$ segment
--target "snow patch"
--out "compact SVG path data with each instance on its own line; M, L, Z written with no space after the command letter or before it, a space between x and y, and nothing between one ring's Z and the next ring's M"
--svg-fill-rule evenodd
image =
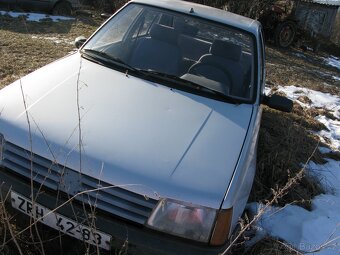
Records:
M332 95L331 94L300 87L294 86L288 86L284 87L279 85L278 90L284 92L287 96L289 98L300 103L302 102L298 100L297 99L301 96L307 96L312 102L312 104L308 106L310 107L321 108L324 108L331 111L335 111L339 109L340 109L340 99L338 96Z
M28 21L32 21L39 22L43 20L50 19L54 22L57 22L63 20L74 20L74 18L62 16L56 16L44 14L37 13L19 12L11 12L13 11L8 12L4 11L0 11L0 15L8 15L14 18L21 17L26 17L27 22Z
M271 88L267 86L265 86L265 92L264 90L265 95L269 96L268 95L270 94L271 90Z
M335 67L340 70L340 58L338 58L334 56L330 55L332 56L327 57L329 58L324 58L325 62L327 65Z
M295 56L299 57L300 58L304 58L305 60L306 56L304 54L297 52L296 52L291 53Z
M257 232L255 237L246 243L249 247L266 236L269 236L283 240L291 247L303 253L318 255L329 255L340 254L340 162L332 159L326 159L328 163L321 165L311 161L305 166L306 174L318 179L327 194L323 194L316 197L312 200L311 207L311 212L299 206L289 204L283 207L269 206L259 203L252 203L247 206L252 215L262 215L256 222L254 228ZM315 118L325 125L328 130L323 130L317 133L321 139L328 138L325 142L329 144L332 148L319 147L320 153L329 153L333 151L339 151L340 143L340 98L337 96L309 89L292 86L283 87L279 86L278 90L283 92L291 99L297 102L303 107L309 108L313 107L326 109L337 118L329 118L323 115L319 115ZM301 101L297 99L304 95L310 99Z
M324 139L327 138L331 143L332 147L337 148L335 149L340 150L340 121L338 120L334 120L330 119L325 116L321 115L320 115L315 118L315 119L322 123L326 126L328 130L322 130L318 132L318 133L322 141L326 143L328 142Z
M339 81L340 81L340 77L336 76L332 76L333 79Z
M326 147L321 147L321 146L318 148L321 153L323 154L332 152L332 150Z
M325 165L318 165L313 162L309 163L306 169L312 173L316 173L319 178L322 177L321 183L327 186L331 186L334 190L334 194L323 194L314 198L312 202L312 210L310 211L295 205L287 205L283 208L275 207L266 207L262 204L252 203L248 207L252 214L263 213L261 218L256 222L256 228L260 230L259 233L260 237L267 235L284 240L295 249L304 252L320 255L329 255L340 254L340 171L340 162L329 159Z
M340 5L340 1L338 0L315 0L313 1L319 3L323 4L332 5L338 6Z
M73 44L74 42L70 40L63 38L54 37L42 36L33 36L30 38L35 39L39 39L48 40L53 42L57 44L63 43L66 44Z
M314 118L319 121L325 125L328 130L322 130L315 133L320 137L321 141L327 143L336 150L340 150L340 97L326 93L305 88L302 88L294 86L289 86L285 87L279 86L277 91L281 91L285 93L287 97L299 103L303 107L308 108L312 107L326 109L330 113L334 115L335 119L329 118L323 115L319 115ZM310 99L311 103L299 101L300 96L305 96Z

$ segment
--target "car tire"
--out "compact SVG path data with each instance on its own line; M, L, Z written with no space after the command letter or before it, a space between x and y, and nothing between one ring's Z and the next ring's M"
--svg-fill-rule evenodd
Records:
M52 14L55 15L67 16L71 16L73 11L72 7L70 3L66 1L63 1L56 3L53 9L52 10Z
M293 42L296 34L297 27L294 21L285 21L283 22L278 24L276 28L275 27L274 37L274 41L276 45L280 47L285 48L289 47Z

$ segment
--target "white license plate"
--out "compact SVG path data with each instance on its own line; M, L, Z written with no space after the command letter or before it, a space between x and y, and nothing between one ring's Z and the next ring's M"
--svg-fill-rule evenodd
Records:
M42 218L39 221L44 224L70 236L107 250L110 250L110 246L111 236L79 223L57 213L51 212L51 210L39 204L35 203L33 207L31 200L23 196L12 191L11 194L12 207L36 219Z

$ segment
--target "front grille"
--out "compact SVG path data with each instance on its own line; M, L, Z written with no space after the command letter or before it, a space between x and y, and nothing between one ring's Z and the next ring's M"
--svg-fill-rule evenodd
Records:
M109 212L123 218L142 224L147 220L151 213L153 208L156 206L157 200L147 198L143 196L118 187L115 187L107 189L101 189L100 188L108 187L111 185L101 182L100 184L96 179L83 175L81 181L83 190L89 190L98 189L101 190L89 193L83 196L83 200L91 203L96 205L96 207Z
M37 155L31 153L9 142L5 142L3 154L3 165L8 168L21 175L33 180L50 188L57 190L59 185L59 181L61 178L61 170L58 164L54 164L50 161L44 158ZM33 171L30 170L33 169Z
M157 205L157 200L145 197L145 196L129 191L121 187L110 187L110 184L98 180L80 173L42 157L15 145L9 142L5 142L3 153L3 166L26 178L31 179L35 182L41 185L57 191L58 190L67 193L72 196L81 191L92 190L96 190L76 197L77 200L84 202L102 210L127 220L140 224L144 224L150 215L153 208Z

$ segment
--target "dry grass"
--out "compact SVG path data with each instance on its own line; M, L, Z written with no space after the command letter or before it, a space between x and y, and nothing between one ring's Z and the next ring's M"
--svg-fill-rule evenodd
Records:
M260 133L257 163L257 170L253 187L250 199L252 201L266 201L272 196L272 189L276 189L282 187L290 177L295 175L301 168L301 163L306 162L315 149L319 142L318 138L310 133L309 130L320 130L321 124L313 119L293 113L284 113L265 107L263 112L262 123ZM322 192L321 187L310 177L306 175L302 178L300 185L295 185L283 198L278 201L279 206L289 203L293 203L302 205L308 209L312 198ZM317 152L312 159L317 162L323 162L321 153Z
M242 254L243 255L252 255L256 254L263 255L300 255L300 253L293 250L293 249L282 242L281 241L269 238L266 238L255 244L252 248Z
M44 247L45 254L52 255L72 255L97 254L92 249L88 250L87 254L87 247L82 242L68 236L64 235L59 236L58 232L47 227L41 224L38 224L37 227L41 236L43 239L42 243ZM25 255L39 255L42 253L39 251L40 243L37 236L35 232L26 231L26 232L20 234L16 237L24 254ZM13 209L7 208L9 215L11 215L10 221L11 227L13 232L17 234L23 229L30 225L30 219L27 217L22 217L22 215ZM15 255L19 254L17 249L13 242L10 242L4 246L1 245L6 240L10 240L9 229L4 224L0 230L1 241L0 243L0 255Z
M301 169L301 162L305 162L319 143L319 139L310 133L310 130L319 130L326 128L313 118L324 110L304 110L298 104L294 104L293 112L288 114L279 112L265 107L264 109L259 141L257 174L251 196L251 201L264 201L272 197L272 190L284 186L288 179ZM88 36L94 31L101 21L87 18L78 18L74 21L67 21L54 23L48 20L41 23L27 22L21 18L16 19L0 16L0 88L5 86L22 76L50 62L67 54L73 47L70 43L76 36L83 35ZM321 56L316 56L309 53L304 53L308 58L299 57L291 53L302 53L296 50L290 51L284 51L271 48L267 48L267 80L272 86L279 85L296 85L310 88L339 95L339 88L326 84L335 84L340 86L340 82L330 78L338 74L335 68L327 67L320 62ZM288 203L298 203L309 209L311 199L322 192L320 186L310 177L304 176L299 185L295 185L277 204L282 205ZM86 248L79 242L66 236L62 237L62 247L59 239L52 238L56 232L39 225L43 234L46 250L51 254L86 254ZM265 239L253 247L247 254L295 254L280 242L275 240ZM34 244L35 238L24 233L19 239L27 254L34 254L38 253ZM27 224L21 217L12 217L11 222L14 229L19 226ZM3 247L0 254L15 254L15 248L11 242L10 246ZM9 237L3 222L0 222L0 237L5 238ZM318 152L312 157L315 161L323 163L322 155ZM56 43L46 37L56 37L64 42ZM333 152L332 157L338 159L340 158L339 154ZM10 215L17 215L12 210Z
M60 46L56 45L50 41L38 39L29 39L26 34L20 34L9 31L1 31L0 50L1 57L0 60L0 88L18 79L22 76L33 71L42 66L56 59L65 55L65 50L70 49L73 47L67 46L63 47L64 49L60 49Z
M251 201L264 201L270 197L272 188L283 186L291 175L292 176L302 168L301 164L306 161L320 142L319 138L309 131L319 131L326 128L323 124L314 119L316 116L321 114L333 119L336 117L324 109L317 109L313 108L307 109L302 108L298 103L294 103L294 105L292 113L283 113L265 107L263 114L259 142L257 171L253 188L251 195ZM324 64L323 59L326 55L322 53L318 55L310 52L302 52L296 49L291 49L288 51L267 47L267 82L272 89L272 93L276 93L285 96L282 92L277 92L277 85L287 86L292 85L308 88L336 95L340 95L340 82L335 80L332 76L338 76L338 69ZM277 204L282 205L289 203L293 203L301 205L308 209L310 208L310 202L313 197L323 192L319 184L312 178L305 174L299 185L295 185ZM330 156L338 160L339 156L336 152L331 155L323 155L317 151L311 160L320 163L324 163L323 157ZM305 96L298 99L307 103L311 100Z
M328 55L321 53L317 55L309 51L302 51L293 47L288 51L267 47L266 54L267 52L267 84L275 84L285 86L293 85L312 89L337 95L340 95L340 81L333 78L333 76L339 76L339 69L325 65L323 57Z
M1 56L0 61L0 88L5 86L23 76L65 55L75 47L71 44L75 38L80 35L88 36L96 29L100 22L98 21L88 21L87 23L88 18L77 19L76 21L71 21L53 22L48 20L44 22L28 22L21 18L11 18L0 15L0 52ZM55 43L56 39L61 42Z

